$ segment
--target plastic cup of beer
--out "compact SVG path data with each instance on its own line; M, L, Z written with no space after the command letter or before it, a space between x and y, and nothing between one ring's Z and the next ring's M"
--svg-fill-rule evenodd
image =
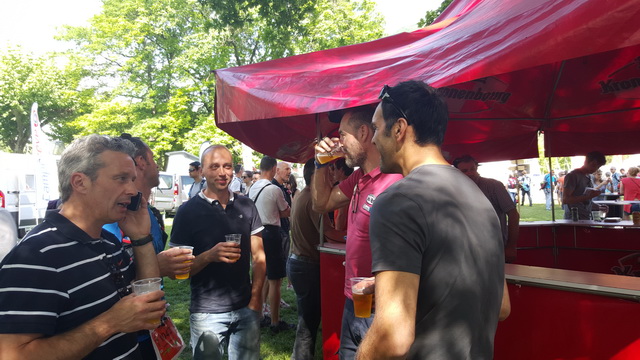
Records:
M242 243L241 242L241 240L242 234L226 234L225 237L226 242L232 242L238 244ZM240 257L239 253L237 256L235 254L233 257L229 257L230 260L233 260L233 262L236 262Z
M317 153L316 156L317 161L321 164L325 164L334 160L344 157L344 153L342 149L342 145L338 142L335 142L334 145L333 149L329 152L323 153Z
M185 280L189 278L190 277L190 273L188 271L187 273L181 274L176 274L175 278L177 279L175 280ZM190 256L193 252L193 247L191 246L175 246L180 249L185 249L190 250ZM192 262L192 260L187 260L189 261L184 261L183 263L187 264L191 264Z
M636 211L635 211L633 212L632 213L632 217L633 225L640 225L640 212Z
M155 291L161 290L161 285L162 279L158 277L156 278L151 278L143 279L132 282L133 292L136 295L140 295ZM160 319L155 320L151 320L147 322L154 325L160 325Z
M591 212L593 221L601 221L600 215L600 211L599 210L597 211L593 211Z
M354 305L354 312L356 317L363 318L368 318L371 316L373 293L365 294L365 289L373 284L375 280L374 278L366 277L354 277L350 279L351 283L352 293L352 297Z

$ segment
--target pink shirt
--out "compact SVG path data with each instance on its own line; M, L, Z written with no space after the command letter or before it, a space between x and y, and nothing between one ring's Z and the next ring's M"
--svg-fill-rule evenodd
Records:
M640 178L625 177L621 179L621 183L623 184L624 198L625 201L640 199ZM630 213L631 209L631 205L624 205L624 212Z
M349 278L354 277L372 277L372 259L370 246L369 229L370 212L376 197L394 183L404 177L400 174L381 174L379 166L365 175L360 168L338 185L343 194L351 198L349 209L347 232L345 272L345 296L352 299Z

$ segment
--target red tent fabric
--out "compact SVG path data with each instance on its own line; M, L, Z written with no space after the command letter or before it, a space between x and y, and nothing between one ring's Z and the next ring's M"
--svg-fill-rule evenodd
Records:
M568 156L598 150L611 154L640 152L640 112L640 28L636 20L640 14L640 0L458 0L451 4L434 25L409 33L404 33L365 43L239 67L216 70L216 120L219 127L256 150L285 160L301 162L313 156L311 144L318 132L325 134L336 126L326 121L328 111L376 103L378 93L384 84L394 85L403 80L420 79L437 88L448 103L451 117L443 149L452 156L468 153L483 161L537 157L537 131L545 131L547 156Z

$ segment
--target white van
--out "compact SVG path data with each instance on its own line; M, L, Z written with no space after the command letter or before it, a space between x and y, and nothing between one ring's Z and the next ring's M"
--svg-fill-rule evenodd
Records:
M175 215L177 210L184 201L188 200L188 192L191 185L194 181L189 175L177 174L172 174L164 172L160 172L159 177L159 185L152 190L150 203L160 211L163 212L170 217Z

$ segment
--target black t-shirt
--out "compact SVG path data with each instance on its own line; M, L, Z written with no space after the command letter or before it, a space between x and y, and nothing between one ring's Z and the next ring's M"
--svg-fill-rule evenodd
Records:
M292 204L292 199L290 191L283 185L281 184L274 178L271 183L279 187L283 193L284 196L286 201L289 205L291 208ZM290 229L290 219L288 218L280 218L281 224L280 226L282 230L287 231L291 230Z
M457 169L443 165L426 165L417 168L379 195L371 212L370 231L372 254L373 272L390 271L409 272L420 276L416 313L415 339L409 353L408 359L462 359L477 360L493 358L493 343L502 299L504 272L504 253L499 221L491 204L475 184Z
M202 253L214 247L217 243L225 241L225 234L241 233L241 257L237 262L233 263L214 262L209 264L197 274L191 278L191 299L190 312L195 313L219 313L233 311L247 306L251 297L251 283L249 274L251 254L251 235L259 232L263 229L258 212L250 198L236 194L224 209L217 200L211 204L200 195L189 200L179 208L174 220L171 235L171 244L194 246L193 255L197 256Z

